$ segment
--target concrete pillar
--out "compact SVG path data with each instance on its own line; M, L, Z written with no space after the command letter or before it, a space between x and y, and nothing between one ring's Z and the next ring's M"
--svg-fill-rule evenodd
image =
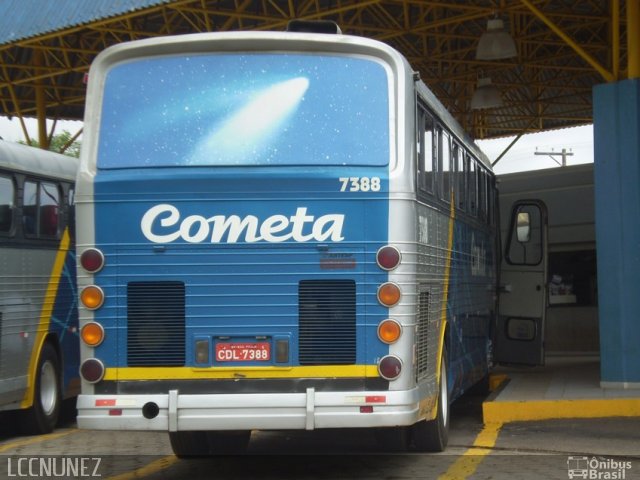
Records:
M601 361L601 386L606 387L640 388L640 79L636 78L613 83L599 85L594 88L595 207L598 266L598 285Z

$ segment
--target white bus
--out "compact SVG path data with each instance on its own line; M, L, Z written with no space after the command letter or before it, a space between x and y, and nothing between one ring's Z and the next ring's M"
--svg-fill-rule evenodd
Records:
M75 255L73 239L73 191L78 163L77 159L62 155L5 141L0 141L0 410L24 410L27 431L43 433L51 431L57 422L63 399L75 396L79 393L79 349Z

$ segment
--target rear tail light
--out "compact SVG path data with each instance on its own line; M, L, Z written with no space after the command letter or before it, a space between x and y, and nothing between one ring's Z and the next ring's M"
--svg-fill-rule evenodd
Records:
M381 341L385 343L390 344L395 343L399 338L402 332L402 327L396 320L388 319L381 322L378 327L378 336Z
M83 306L90 310L95 310L102 306L104 299L104 294L101 288L95 285L91 285L84 288L80 294L80 298Z
M401 373L402 369L402 361L398 357L391 355L382 358L378 365L378 370L381 377L387 380L393 380L399 377Z
M99 271L103 268L105 261L103 253L99 250L94 248L89 248L83 252L80 256L80 264L87 272L91 273L95 273Z
M195 341L195 353L196 363L201 364L210 364L210 343L208 339L203 339Z
M94 347L100 345L104 339L104 331L103 327L99 323L91 322L84 325L81 329L81 337L85 344L89 346Z
M377 295L379 302L383 305L387 307L391 307L397 304L400 300L401 295L400 288L394 283L389 282L380 286L378 290Z
M83 379L90 383L96 383L100 381L104 377L105 369L103 364L99 359L91 358L86 360L81 364L80 369L80 373Z
M376 257L377 262L379 267L385 270L389 271L394 269L400 264L401 260L401 254L399 250L395 247L391 246L384 246L378 250Z

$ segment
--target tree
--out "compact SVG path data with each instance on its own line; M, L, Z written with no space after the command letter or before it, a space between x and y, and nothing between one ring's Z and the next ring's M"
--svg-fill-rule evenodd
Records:
M59 153L72 139L72 135L68 130L63 130L62 132L53 136L49 146L49 150ZM70 156L78 158L80 153L81 142L77 141L73 141L66 149L63 153ZM35 147L39 147L39 142L31 137L31 146ZM24 141L18 141L22 144L28 144Z

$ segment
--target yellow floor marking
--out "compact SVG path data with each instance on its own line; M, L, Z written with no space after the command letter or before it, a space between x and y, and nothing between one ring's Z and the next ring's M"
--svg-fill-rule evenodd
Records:
M483 403L483 418L486 423L503 423L519 421L531 421L564 418L592 418L621 416L628 417L640 417L640 398L613 398L609 399L546 400L510 401L495 401Z
M507 381L509 380L507 375L505 374L491 374L489 378L489 390L492 392L496 390L501 386Z
M22 440L20 440L0 445L0 453L10 450L55 439L74 433L78 431L77 429L71 429L65 431L42 435L35 436Z
M459 480L464 479L472 475L484 459L492 450L497 440L502 424L498 423L486 424L483 429L477 436L472 446L450 466L448 470L438 478L440 480Z
M107 478L106 480L127 480L141 478L165 469L176 463L180 459L173 455L169 455L154 461L142 467L135 470Z

